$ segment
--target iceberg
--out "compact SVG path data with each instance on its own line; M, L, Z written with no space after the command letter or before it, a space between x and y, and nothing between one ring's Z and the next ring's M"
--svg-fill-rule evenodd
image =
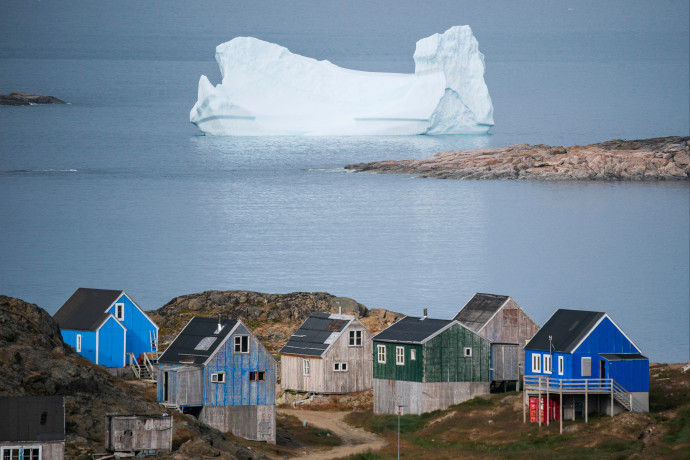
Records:
M411 74L368 72L342 68L326 60L321 61L291 53L287 48L251 37L238 37L217 46L215 56L222 75L222 82L214 87L205 74L200 77L197 101L190 113L190 121L206 134L226 136L311 135L415 135L476 134L485 133L493 124L493 107L484 78L484 57L469 26L454 26L442 34L435 34L417 41L414 54L415 72Z

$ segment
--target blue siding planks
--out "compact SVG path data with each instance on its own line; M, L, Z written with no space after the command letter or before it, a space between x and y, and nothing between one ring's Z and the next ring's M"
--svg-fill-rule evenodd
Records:
M61 329L60 331L64 341L69 345L77 349L77 340L76 336L80 333L82 337L81 342L81 351L78 353L85 358L94 363L96 362L96 332L88 331L78 331Z
M122 326L113 316L109 316L105 323L97 330L99 349L96 363L108 367L125 367L125 357L124 353L126 341L125 335L125 331Z
M132 353L138 358L140 354L151 352L152 350L150 339L151 333L157 331L157 327L129 297L126 293L119 297L116 301L107 311L115 316L117 303L124 303L124 319L122 322L127 329L127 344L126 349L127 353Z
M574 352L574 354L621 353L641 353L621 332L612 322L608 317L604 317L597 327L592 331Z

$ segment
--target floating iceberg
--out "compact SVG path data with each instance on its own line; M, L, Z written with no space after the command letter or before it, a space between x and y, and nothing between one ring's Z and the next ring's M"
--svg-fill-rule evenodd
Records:
M469 26L455 26L445 32L419 40L414 54L415 74L380 73L351 70L339 67L328 61L320 61L291 53L287 48L251 37L239 37L216 47L216 56L222 76L222 83L214 87L205 75L200 77L197 101L190 113L190 119L202 132L213 135L254 136L277 135L428 135L485 133L493 124L493 107L484 78L484 59Z

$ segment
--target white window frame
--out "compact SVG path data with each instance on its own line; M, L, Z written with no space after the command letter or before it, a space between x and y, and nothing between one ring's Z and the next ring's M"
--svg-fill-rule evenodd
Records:
M463 352L463 356L466 358L472 357L472 348L470 347L464 347Z
M224 384L225 382L225 373L223 370L222 372L212 373L211 376L211 382L214 383Z
M386 346L384 345L377 345L377 362L381 364L385 364L386 362Z
M560 375L564 375L564 357L562 356L558 356L558 374Z
M552 365L552 356L549 354L544 354L543 357L543 372L546 374L550 374L553 372Z
M410 349L410 360L412 361L416 361L416 350L414 349Z
M76 337L76 347L75 347L77 352L80 353L82 348L82 336L81 334L77 334Z
M405 348L402 346L396 346L396 365L404 365L405 363Z
M115 304L115 316L118 321L124 321L125 315L125 305L123 302L119 302Z
M265 381L265 371L250 371L249 374L249 381L252 382L258 382Z
M581 360L581 373L582 377L591 377L592 375L592 369L591 364L592 360L591 357L582 357ZM585 367L585 361L589 362L589 371L586 375L584 371Z
M348 363L346 362L335 362L333 365L333 371L336 372L347 372L348 370Z
M310 359L307 358L303 358L303 376L309 376L310 374Z
M22 454L21 450L23 446L3 446L0 450L0 459L3 459L5 457L5 453L9 450L9 458L12 460L19 460Z
M236 335L234 338L234 353L249 353L250 351L250 340L248 335ZM246 338L246 349L243 349L243 344L241 339Z
M541 355L533 352L532 357L532 372L535 373L541 373Z
M352 330L350 331L349 332L349 346L352 347L361 347L362 345L362 330Z
M27 457L27 450L38 450L38 459L41 460L42 458L42 446L38 445L34 445L36 446L22 446L21 450L22 458L24 460L31 460L30 456Z

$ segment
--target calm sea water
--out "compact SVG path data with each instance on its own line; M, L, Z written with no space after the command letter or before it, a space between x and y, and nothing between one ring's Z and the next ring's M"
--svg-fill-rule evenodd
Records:
M689 191L688 184L485 182L424 180L411 177L346 173L341 166L352 162L425 157L444 150L535 143L569 145L613 139L688 134L688 2L554 2L424 2L298 2L221 2L117 1L5 1L0 39L0 94L18 90L52 95L71 102L67 106L0 107L0 292L36 303L53 314L78 286L127 290L144 309L156 309L175 296L211 289L245 289L265 292L324 291L352 298L364 304L417 315L429 307L431 316L450 319L477 291L510 295L540 324L557 308L606 310L653 361L687 361L690 347ZM213 59L215 45L244 34L283 44L295 52L366 71L413 72L414 41L457 24L471 25L487 62L486 80L494 103L496 125L487 136L284 138L205 138L187 121L201 73L219 84L221 76Z

